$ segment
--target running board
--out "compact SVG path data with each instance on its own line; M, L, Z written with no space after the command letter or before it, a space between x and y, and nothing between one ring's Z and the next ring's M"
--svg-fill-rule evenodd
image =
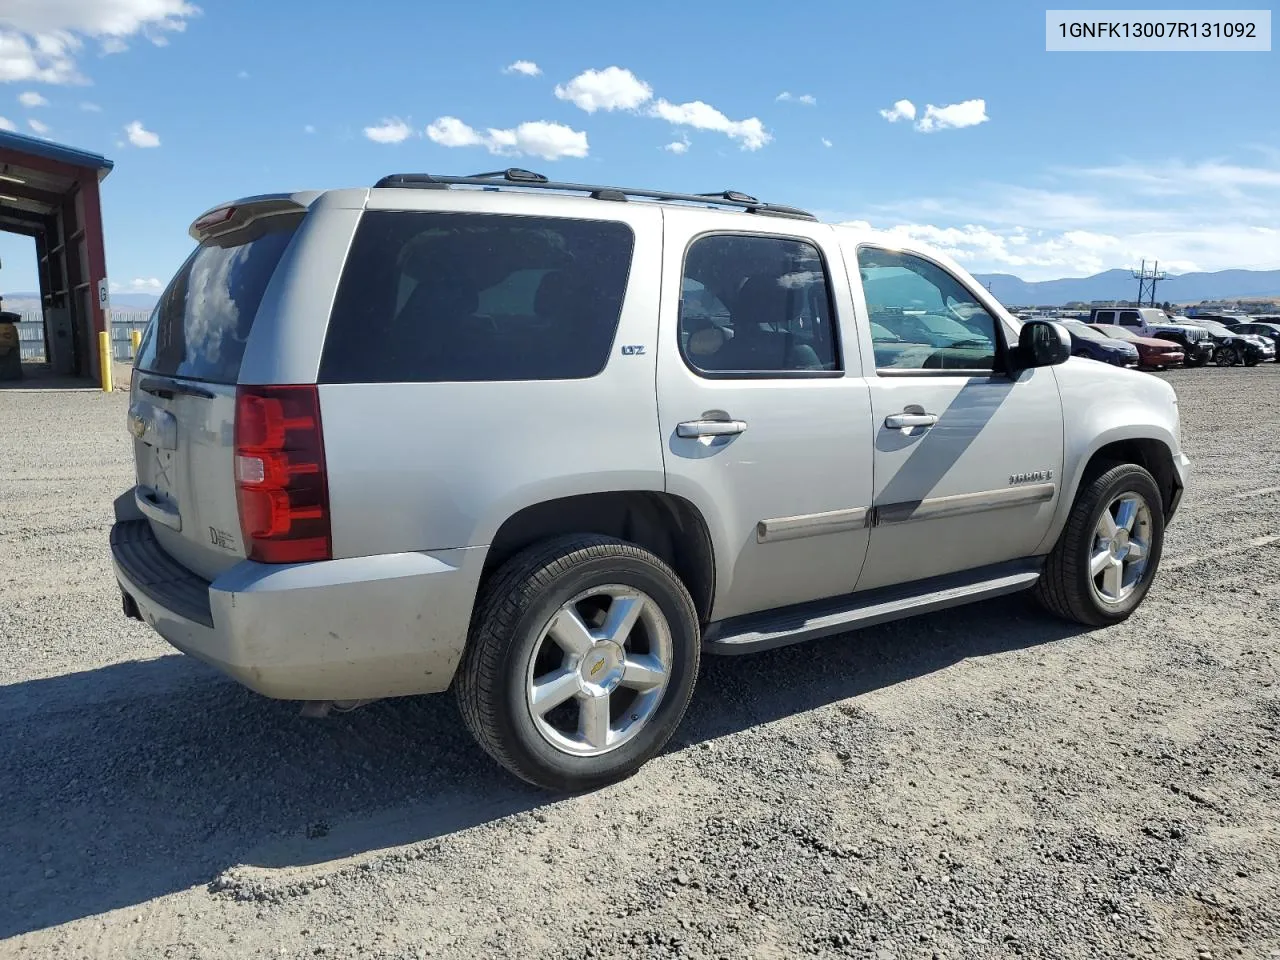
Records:
M845 632L1025 590L1038 582L1044 558L1032 558L950 575L866 591L710 623L704 634L703 647L709 654L740 654L751 653Z

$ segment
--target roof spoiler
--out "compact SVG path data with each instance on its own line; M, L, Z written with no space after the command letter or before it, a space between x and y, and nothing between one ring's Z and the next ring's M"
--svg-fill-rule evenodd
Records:
M308 206L288 194L251 197L211 208L195 219L189 227L188 234L199 244L215 237L241 230L258 220L266 217L292 213L297 214L305 212Z

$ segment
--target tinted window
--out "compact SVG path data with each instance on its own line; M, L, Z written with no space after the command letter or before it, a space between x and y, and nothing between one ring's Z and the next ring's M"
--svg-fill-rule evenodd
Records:
M239 232L201 244L181 267L155 307L139 349L138 368L149 372L221 383L237 382L245 345L266 288L302 217L296 215L265 217Z
M995 319L954 276L932 262L909 254L865 246L858 249L858 260L872 331L877 369L893 371L920 369L994 370L996 366L999 344Z
M623 223L465 213L370 211L362 216L339 284L321 362L322 382L375 382L573 379L595 376L604 368L619 321L631 261L633 234Z
M1094 322L1101 324L1113 324L1115 321L1115 311L1097 311L1094 317Z
M1086 339L1097 341L1103 341L1112 338L1108 335L1093 328L1081 322L1070 321L1066 321L1061 323L1071 334Z
M701 372L714 374L751 373L817 373L840 370L826 270L818 249L807 241L757 236L719 235L697 239L686 253L679 326L680 348L688 364Z
M1130 326L1140 326L1140 315L1135 311L1120 311L1118 324Z
M1107 337L1112 338L1126 340L1131 340L1135 338L1135 333L1117 325L1106 325L1099 328L1100 332Z

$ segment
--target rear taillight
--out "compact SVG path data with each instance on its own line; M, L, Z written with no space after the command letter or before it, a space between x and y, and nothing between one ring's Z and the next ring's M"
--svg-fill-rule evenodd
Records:
M235 482L242 535L249 559L268 563L287 563L326 560L332 556L327 482L318 393L314 385L238 387L235 426Z

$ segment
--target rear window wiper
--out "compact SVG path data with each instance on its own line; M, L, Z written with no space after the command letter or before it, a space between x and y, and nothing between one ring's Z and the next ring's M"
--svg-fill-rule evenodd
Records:
M141 380L139 384L139 390L165 399L169 399L178 394L193 396L205 399L214 399L216 395L212 391L197 385L185 383L166 377L149 376Z

